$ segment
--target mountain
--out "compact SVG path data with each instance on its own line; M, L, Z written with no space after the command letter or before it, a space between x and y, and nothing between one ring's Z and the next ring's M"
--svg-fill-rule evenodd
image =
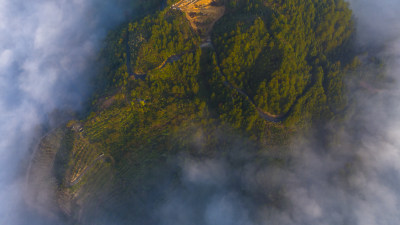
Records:
M51 204L54 208L54 214L61 214L74 224L158 224L160 219L153 214L166 198L167 193L182 185L182 173L176 163L183 156L199 158L236 154L239 147L255 158L278 148L284 149L289 138L296 133L329 120L341 119L347 107L345 76L359 64L353 49L353 19L347 3L342 0L190 0L176 1L168 1L165 7L142 18L137 18L109 33L105 47L101 53L99 64L104 67L93 82L96 89L87 112L45 136L35 153L28 183L42 188L35 189L38 195L44 190L55 196ZM265 158L271 163L284 164L285 151L278 156ZM268 200L271 205L280 204L277 195ZM231 157L232 161L240 163L241 159ZM157 4L146 1L142 4ZM42 184L41 180L52 180Z

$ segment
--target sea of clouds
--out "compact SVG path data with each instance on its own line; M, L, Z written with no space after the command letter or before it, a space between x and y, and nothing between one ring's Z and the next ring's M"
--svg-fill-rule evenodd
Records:
M325 129L335 134L336 142L341 144L330 145L313 134L306 134L293 140L291 161L288 167L270 166L247 156L240 160L239 166L223 157L199 161L189 157L178 160L182 170L182 186L166 194L164 203L152 213L161 225L178 224L230 225L275 224L354 224L367 225L400 224L400 97L398 92L400 84L400 2L395 0L349 0L356 23L359 48L366 49L373 48L375 56L385 63L385 67L360 69L367 76L372 76L378 71L384 69L390 84L376 88L376 93L357 90L350 94L355 101L354 111L341 126L327 124ZM88 82L96 70L94 64L103 40L108 31L124 20L126 1L79 0L0 0L0 224L58 224L57 220L48 220L23 207L24 173L21 166L29 155L38 126L44 122L54 110L79 110L86 97L90 92ZM247 147L243 142L231 145L240 152Z

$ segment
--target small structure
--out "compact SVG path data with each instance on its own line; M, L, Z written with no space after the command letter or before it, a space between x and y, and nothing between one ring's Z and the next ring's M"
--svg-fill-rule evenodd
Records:
M72 126L72 130L76 132L82 132L83 130L83 126L79 123L78 122L76 123Z

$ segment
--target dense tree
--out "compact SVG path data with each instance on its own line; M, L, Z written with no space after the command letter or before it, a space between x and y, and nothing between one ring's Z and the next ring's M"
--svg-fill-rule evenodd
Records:
M344 77L347 71L357 66L357 60L352 56L351 45L352 24L350 11L344 0L226 0L227 10L225 16L216 24L212 33L212 47L200 49L201 39L180 11L166 8L144 18L130 22L109 33L100 58L103 68L95 83L97 88L89 115L78 121L71 121L68 125L64 155L68 162L60 161L63 167L56 175L60 183L64 182L63 188L75 193L87 183L100 182L102 188L108 179L80 181L80 186L69 187L62 179L63 174L75 174L81 162L89 162L101 154L107 155L107 175L115 180L109 182L110 199L116 202L124 201L136 205L132 208L141 209L141 203L137 196L143 196L149 187L149 168L156 168L166 162L169 156L182 153L206 156L227 151L226 142L231 141L230 132L249 138L262 150L275 145L282 145L296 129L312 126L314 122L332 118L346 108ZM135 217L129 212L130 217L125 219L125 224L130 224ZM218 135L219 129L224 129L224 135ZM74 127L83 127L78 133ZM140 210L135 210L137 214L142 216ZM176 2L168 0L168 5Z
M217 57L220 61L221 73L227 80L247 93L259 108L271 114L286 118L290 116L290 124L298 122L303 118L302 114L307 114L315 110L311 105L316 108L323 109L317 104L330 104L332 112L343 107L344 102L343 83L343 76L345 67L351 59L351 52L343 50L344 46L349 47L348 43L353 29L351 17L351 12L348 8L348 4L341 0L320 1L316 0L288 0L282 1L270 0L266 1L258 0L247 0L243 1L232 1L230 12L216 25L213 35L213 39L216 47ZM298 110L293 110L306 97L316 96L316 93L307 93L319 90L318 96L328 99L328 102L310 98L309 101L318 101L306 107L310 111ZM321 70L324 89L315 88ZM341 52L348 55L340 55Z

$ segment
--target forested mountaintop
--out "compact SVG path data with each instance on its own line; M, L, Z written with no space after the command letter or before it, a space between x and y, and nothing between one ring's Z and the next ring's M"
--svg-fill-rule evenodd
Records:
M357 66L358 61L354 56L352 46L353 20L347 3L342 0L256 0L173 1L168 0L166 7L160 7L160 1L141 1L142 9L160 9L130 22L109 33L99 62L104 68L94 81L96 89L87 114L70 122L43 139L39 152L44 151L50 154L42 164L53 163L55 189L61 211L76 222L84 224L100 223L118 218L123 224L147 221L152 221L148 210L155 207L162 199L162 193L155 190L161 181L153 176L154 171L166 170L172 173L169 189L179 184L179 176L168 165L169 160L177 155L186 154L202 157L228 153L238 135L242 138L248 151L257 152L284 145L290 136L300 130L341 116L347 105L344 80L346 74ZM39 162L42 154L36 154ZM102 214L104 218L94 217Z

